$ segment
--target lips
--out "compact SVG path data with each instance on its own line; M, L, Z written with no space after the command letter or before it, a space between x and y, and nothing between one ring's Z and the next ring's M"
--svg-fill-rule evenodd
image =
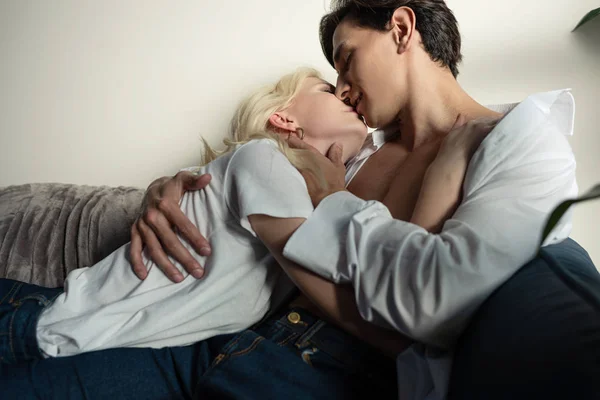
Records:
M355 109L357 113L362 115L361 111L359 109L361 101L363 97L363 96L362 92L357 99L354 105L354 109Z

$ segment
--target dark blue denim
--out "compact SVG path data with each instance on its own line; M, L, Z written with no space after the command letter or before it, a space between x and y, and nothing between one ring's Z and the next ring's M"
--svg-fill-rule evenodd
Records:
M7 279L0 279L0 363L15 363L37 359L42 357L37 344L35 330L38 318L42 310L63 291L62 288L47 288Z
M0 280L1 299L0 328L7 340L2 339L2 355L6 362L0 365L0 392L2 398L13 399L182 399L362 399L371 396L381 399L394 399L397 395L396 377L394 360L380 353L352 336L317 318L303 309L284 309L249 329L237 334L221 335L189 346L158 349L140 348L115 349L86 353L71 357L41 359L35 336L35 323L43 307L62 290L50 289L8 280Z
M600 275L586 251L574 241L569 239L559 244L543 248L539 256L527 264L489 298L476 314L457 346L449 394L449 399L464 400L488 399L492 400L569 399L600 399Z

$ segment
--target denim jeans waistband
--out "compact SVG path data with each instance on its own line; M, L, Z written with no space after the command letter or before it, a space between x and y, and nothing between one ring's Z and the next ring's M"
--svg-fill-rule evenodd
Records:
M300 350L313 347L335 359L341 363L354 368L358 368L362 370L383 375L388 375L391 379L395 379L395 360L376 349L370 345L338 327L321 319L305 309L298 307L292 307L279 310L258 324L252 329L264 335L270 330L272 331L273 327L286 330L294 333L291 343Z

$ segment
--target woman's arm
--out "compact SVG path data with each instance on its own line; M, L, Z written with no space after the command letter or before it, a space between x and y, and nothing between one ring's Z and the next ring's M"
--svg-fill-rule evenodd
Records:
M337 285L324 279L283 257L283 249L289 238L306 219L300 218L289 218L285 219L255 214L248 217L254 231L276 259L287 274L304 294L330 318L344 329L368 342L372 345L389 354L398 354L411 344L411 340L396 332L384 329L365 321L359 314L352 287L348 285Z
M460 116L456 126L444 139L436 158L427 170L415 208L410 222L425 228L428 232L435 233L441 232L444 222L452 216L461 202L461 191L465 175L470 159L485 137L495 126L498 120L494 119L476 120L467 122Z
M444 222L451 217L460 203L461 197L461 190L465 172L467 167L467 163L458 162L453 165L449 165L436 159L427 170L416 205L409 223L410 222L425 228L428 232L435 233L441 232Z

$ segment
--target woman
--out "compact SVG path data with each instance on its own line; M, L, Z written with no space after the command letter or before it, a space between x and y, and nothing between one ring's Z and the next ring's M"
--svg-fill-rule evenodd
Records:
M310 299L347 330L369 340L383 351L396 352L406 344L397 342L392 334L364 323L356 311L352 294L299 269L283 258L281 253L287 239L312 212L312 204L302 177L295 168L310 170L318 179L319 171L311 164L311 152L289 148L285 139L294 134L325 154L335 142L343 143L344 151L336 155L344 162L358 153L367 134L367 128L357 113L335 97L331 85L323 81L315 70L304 69L283 78L275 85L258 92L241 104L233 120L228 149L219 157L208 148L206 160L215 159L200 170L221 182L209 190L187 194L180 206L188 216L212 214L213 220L195 220L195 224L210 235L213 248L225 247L213 257L197 257L206 266L206 276L199 281L189 276L180 284L171 283L148 259L143 260L150 273L144 281L139 281L128 266L127 244L93 267L73 271L67 278L64 289L47 289L8 280L1 280L0 322L8 334L2 336L2 362L13 363L45 357L60 357L109 348L183 346L202 341L198 346L208 346L258 322L271 307L289 294L291 289L274 263L274 257ZM447 145L448 151L441 151L427 174L412 222L435 230L457 203L466 164L463 153ZM318 348L296 345L306 365L325 363L344 376L361 374L360 387L380 386L394 393L393 375L382 384L376 372L391 362L386 357L343 335L339 358L345 358L343 348L356 354L351 367L325 355L316 356ZM4 367L2 374L17 387L26 380L18 371L22 364L12 371ZM291 313L287 318L290 324L304 326L311 316ZM470 146L477 146L489 129L473 133ZM276 343L281 346L303 335L293 332ZM213 365L232 355L219 354ZM266 330L272 333L274 325Z

